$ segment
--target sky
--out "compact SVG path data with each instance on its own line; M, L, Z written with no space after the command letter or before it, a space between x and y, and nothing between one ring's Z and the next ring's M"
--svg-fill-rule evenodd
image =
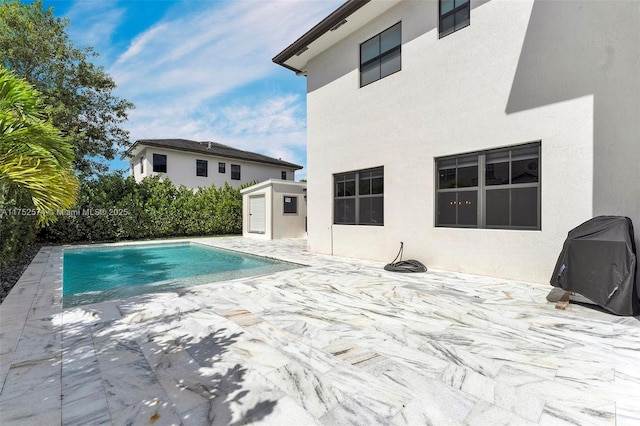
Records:
M91 61L103 67L118 85L114 95L132 101L135 105L123 127L130 132L130 139L177 138L217 142L306 166L306 79L272 62L272 58L342 4L344 0L90 0L63 1L43 0L44 8L53 7L54 15L69 19L68 35L77 47L92 46L99 55ZM119 159L109 163L112 170L128 170L128 161ZM306 178L306 169L296 172L296 180Z

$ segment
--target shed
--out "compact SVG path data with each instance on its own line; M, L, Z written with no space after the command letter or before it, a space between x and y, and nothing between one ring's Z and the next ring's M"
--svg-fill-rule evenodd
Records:
M243 198L243 236L248 237L264 239L297 238L306 238L306 213L307 209L306 196L306 183L274 179L270 179L246 188L241 191Z

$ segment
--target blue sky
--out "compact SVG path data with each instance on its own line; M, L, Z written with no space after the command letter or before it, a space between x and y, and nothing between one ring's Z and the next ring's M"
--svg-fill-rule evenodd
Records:
M129 113L129 120L124 126L130 133L131 141L146 138L178 138L215 141L241 149L253 151L306 166L306 79L273 63L271 58L342 4L345 0L241 0L225 1L91 0L59 1L43 0L44 8L53 7L55 16L69 18L68 34L77 46L92 46L101 55L92 62L104 67L118 85L115 94L134 103L137 107ZM113 169L127 169L128 162L114 161L111 165ZM297 179L307 177L304 169L296 174Z

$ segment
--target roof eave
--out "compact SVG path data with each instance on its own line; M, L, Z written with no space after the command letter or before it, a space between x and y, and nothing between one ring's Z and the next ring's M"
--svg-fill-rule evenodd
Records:
M329 31L342 21L372 0L348 0L341 6L286 48L272 59L273 62L297 73L304 74L304 70L299 70L284 63L303 49Z

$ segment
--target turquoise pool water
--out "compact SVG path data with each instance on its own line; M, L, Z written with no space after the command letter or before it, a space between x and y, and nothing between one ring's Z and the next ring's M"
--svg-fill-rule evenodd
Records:
M66 307L128 297L152 292L167 291L184 287L281 271L301 267L298 265L187 242L175 244L150 244L112 247L88 248L71 248L63 250L63 306Z

